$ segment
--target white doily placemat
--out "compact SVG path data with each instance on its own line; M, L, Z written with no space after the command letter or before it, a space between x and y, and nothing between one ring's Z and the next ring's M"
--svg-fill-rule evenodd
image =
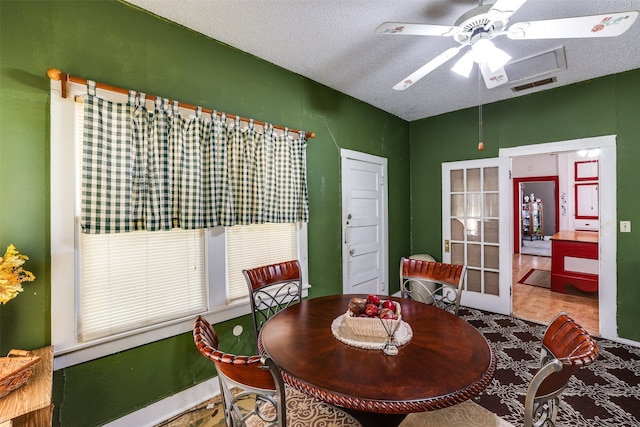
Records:
M354 334L351 329L344 320L345 313L333 320L331 327L331 330L335 338L346 344L356 347L368 349L383 349L384 345L384 338L378 337L368 337ZM412 329L408 323L401 321L396 331L395 336L398 346L404 345L410 341L413 335Z

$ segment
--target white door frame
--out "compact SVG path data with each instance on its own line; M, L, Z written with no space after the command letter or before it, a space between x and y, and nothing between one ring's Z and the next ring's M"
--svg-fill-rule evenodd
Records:
M381 260L380 275L381 293L388 294L389 290L388 230L388 200L387 169L387 159L382 157L356 151L345 149L341 149L340 153L341 157L341 177L344 178L345 168L345 160L350 159L380 165L382 168L382 178L384 181L382 184L380 213L382 222L382 229L380 245L380 254ZM346 241L346 226L348 213L346 209L347 201L347 195L342 182L341 186L342 202L342 230L341 241L342 253L343 293L346 285L349 281L347 264L350 256Z
M599 192L600 198L600 204L599 272L601 285L599 289L599 329L601 337L637 346L639 343L619 337L617 331L617 257L616 253L617 243L617 226L616 209L617 205L616 186L616 135L594 137L499 149L499 156L508 158L526 155L594 149L600 148L599 164L600 172ZM513 199L513 192L502 193L501 197ZM510 230L514 229L513 216L509 215ZM510 239L511 247L514 239Z

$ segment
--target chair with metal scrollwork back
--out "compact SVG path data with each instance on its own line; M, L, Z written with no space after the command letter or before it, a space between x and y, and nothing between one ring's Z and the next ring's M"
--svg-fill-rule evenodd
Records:
M525 400L524 427L551 427L555 426L560 396L572 375L579 369L593 363L598 357L598 348L596 343L588 333L570 317L566 313L562 312L551 321L543 337L541 351L541 366L530 382Z
M268 319L281 310L293 304L300 302L302 298L302 284L300 264L296 259L284 262L243 270L249 291L256 341L262 326Z
M269 358L263 358L257 355L251 356L238 356L220 351L218 337L212 326L202 317L198 316L195 322L193 333L195 344L201 354L214 362L217 370L226 422L227 426L244 426L251 420L264 422L271 426L286 426L286 405L280 404L285 401L285 387L279 370L273 361ZM240 404L248 398L255 398L255 404L252 409L247 409Z
M453 307L453 313L458 315L463 283L467 268L463 265L452 264L402 257L400 265L400 285L402 297L407 298L434 305L444 309L449 309Z
M315 425L321 425L341 427L362 427L357 420L345 412L329 404L320 401L285 385L279 369L271 358L264 356L240 356L224 352L219 349L219 341L215 330L203 317L198 316L195 322L193 333L194 343L202 355L214 362L218 376L226 425L230 427L307 427L310 420L314 420Z

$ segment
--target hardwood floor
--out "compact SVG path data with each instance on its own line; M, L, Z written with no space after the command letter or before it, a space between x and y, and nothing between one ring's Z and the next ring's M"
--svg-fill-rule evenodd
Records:
M547 270L551 270L551 258L518 254L514 254L512 266L512 284L512 307L514 316L520 318L544 324L548 324L558 312L565 311L579 324L585 328L590 334L599 336L599 316L598 299L554 292L549 289L518 283L519 279L523 276L532 268Z

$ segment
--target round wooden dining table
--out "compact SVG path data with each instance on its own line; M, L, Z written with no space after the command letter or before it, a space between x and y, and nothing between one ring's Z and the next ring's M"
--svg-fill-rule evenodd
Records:
M490 344L478 330L462 319L446 311L420 302L381 295L381 299L391 299L401 303L402 321L409 325L412 335L407 343L398 347L398 355L387 355L380 349L369 349L347 344L334 335L330 327L335 319L346 312L350 298L364 296L343 294L305 300L274 315L262 328L258 340L259 350L273 359L280 369L285 383L322 401L341 407L354 416L365 426L398 425L407 414L439 409L460 403L480 394L493 378L496 366L495 354Z

